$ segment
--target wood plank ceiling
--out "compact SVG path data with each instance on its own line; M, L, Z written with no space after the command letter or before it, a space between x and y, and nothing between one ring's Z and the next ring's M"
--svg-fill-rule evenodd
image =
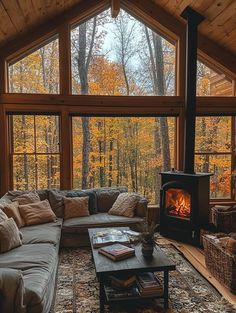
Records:
M205 19L199 26L199 32L218 44L223 47L230 51L232 54L236 55L236 0L153 0L153 2L157 4L170 13L176 17L183 21L180 15L184 8L189 5L205 17Z
M183 22L183 20L180 16L180 14L187 5L190 5L200 13L206 17L205 21L199 26L199 31L204 35L236 56L236 0L149 0L160 6ZM39 25L41 25L57 15L61 14L77 4L85 0L0 0L0 47L15 39L20 35L28 32Z

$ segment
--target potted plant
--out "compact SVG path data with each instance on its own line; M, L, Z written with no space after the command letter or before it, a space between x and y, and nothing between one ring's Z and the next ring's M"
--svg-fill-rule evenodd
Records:
M157 229L158 225L153 222L149 223L148 222L146 218L142 224L140 224L140 231L141 235L140 236L141 240L140 240L142 247L142 252L143 256L148 258L152 257L154 248L156 244L155 237L155 233Z

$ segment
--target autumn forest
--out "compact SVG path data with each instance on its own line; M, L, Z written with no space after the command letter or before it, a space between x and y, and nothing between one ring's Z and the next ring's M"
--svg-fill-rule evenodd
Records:
M114 21L110 16L110 12L106 11L79 25L75 25L71 30L71 56L72 94L120 96L172 96L176 94L176 59L175 42L170 42L141 23L124 11ZM146 196L151 203L158 203L160 185L159 172L169 170L175 166L177 144L176 131L176 116L167 116L164 111L162 116L148 116L148 111L146 116L83 116L79 115L72 116L73 178L73 188L90 188L102 186L127 186L130 191L136 191ZM11 131L11 161L13 177L12 185L14 189L51 188L60 188L60 117L56 115L13 114L9 116ZM233 137L234 118L225 116L197 117L196 129L195 170L214 173L211 179L211 198L232 198L234 136ZM9 93L19 93L59 94L59 62L58 39L54 38L43 46L9 66ZM232 96L232 82L220 73L199 61L198 65L197 92L198 96Z

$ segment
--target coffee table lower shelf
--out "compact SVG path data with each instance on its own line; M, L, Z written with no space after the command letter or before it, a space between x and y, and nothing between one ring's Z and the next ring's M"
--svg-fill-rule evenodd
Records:
M128 301L137 300L157 298L164 298L164 294L163 290L160 294L156 294L141 296L140 294L134 295L125 296L109 297L109 286L103 285L105 286L103 286L106 298L106 302L109 303L120 301ZM118 290L117 293L119 292Z
M164 277L163 292L161 295L157 295L143 296L139 295L123 297L118 297L113 299L109 299L107 295L106 288L106 282L101 279L100 280L100 313L104 313L104 305L106 304L110 304L121 301L125 302L134 301L143 301L146 299L163 299L164 301L164 308L167 309L168 307L168 288L169 272L168 270L164 270Z

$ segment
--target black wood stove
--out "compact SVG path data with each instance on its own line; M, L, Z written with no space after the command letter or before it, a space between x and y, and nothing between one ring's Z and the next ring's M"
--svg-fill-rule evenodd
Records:
M197 245L200 243L200 230L206 228L209 221L209 181L211 174L205 173L188 174L183 172L175 171L171 171L169 172L161 172L161 177L162 185L160 197L160 205L161 209L160 214L160 233L165 236L178 240L188 242Z
M197 61L197 30L198 24L205 18L188 6L180 15L187 21L186 36L186 67L185 98L185 112L184 165L184 171L182 172L173 170L169 172L165 172L161 173L162 183L160 198L160 233L165 236L184 241L198 245L200 242L200 229L205 228L208 223L209 215L209 194L210 178L211 174L205 173L194 173L194 158L195 136L196 104L196 83Z

